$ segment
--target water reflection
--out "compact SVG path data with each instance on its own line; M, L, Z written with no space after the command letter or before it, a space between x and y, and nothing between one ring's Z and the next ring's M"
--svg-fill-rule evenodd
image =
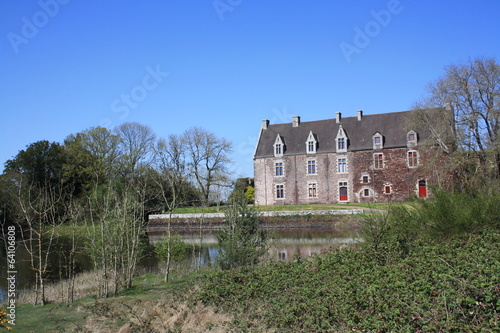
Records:
M304 257L319 253L327 249L354 244L360 241L355 231L342 231L327 229L277 229L269 232L270 242L270 248L267 260L290 260L296 255ZM217 264L218 253L217 242L217 230L203 230L201 231L179 231L185 242L191 245L189 250L184 260L177 264L181 266L194 268L199 267L213 266ZM46 277L48 282L67 278L67 262L68 252L71 248L71 239L67 237L57 237L57 246L49 257L49 271ZM19 242L16 252L16 268L17 272L16 281L16 291L30 287L34 284L35 276L29 265L30 257L24 246ZM149 234L150 245L144 249L144 254L138 266L144 271L158 271L158 262L155 257L154 244L160 241L165 236L165 232ZM91 270L93 266L90 256L85 251L85 241L80 238L76 258L76 272ZM5 247L0 247L0 268L2 272L7 272ZM7 283L5 273L0 276L0 302L2 302Z
M269 232L269 243L270 247L267 260L290 260L296 255L305 257L320 253L323 251L339 247L350 246L361 241L354 230L344 231L325 229L277 229ZM199 232L181 231L177 233L184 239L184 241L192 246L191 254L186 259L185 264L191 267L206 266L212 266L216 264L218 256L217 237L217 230L203 230L202 234ZM160 241L165 235L161 233L150 234L150 239L153 244Z

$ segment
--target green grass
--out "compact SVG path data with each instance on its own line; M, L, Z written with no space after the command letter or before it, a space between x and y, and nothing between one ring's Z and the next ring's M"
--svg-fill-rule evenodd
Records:
M60 303L48 304L44 306L20 305L16 309L16 325L12 327L14 332L35 332L39 333L58 332L87 332L84 328L86 324L93 323L99 318L106 322L107 328L116 331L126 322L123 316L124 309L138 303L157 300L163 295L167 295L180 298L195 284L199 275L193 274L178 276L173 275L170 283L163 283L163 275L149 273L134 278L134 287L121 291L119 296L96 300L92 297L87 297L77 300L73 304ZM118 311L122 315L115 315Z
M361 207L369 209L379 209L386 210L389 204L385 203L351 203L347 204L321 204L299 205L279 205L259 206L255 206L256 211L298 211L331 210L338 210L351 209L357 207ZM215 207L189 207L177 208L173 213L180 214L209 213L221 213L225 212L225 206Z

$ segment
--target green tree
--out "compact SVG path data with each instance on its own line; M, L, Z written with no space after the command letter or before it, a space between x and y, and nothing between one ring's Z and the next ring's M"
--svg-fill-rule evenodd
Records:
M250 203L253 203L255 199L255 190L253 186L247 186L245 190L245 196L246 200Z
M265 231L260 228L262 222L262 218L254 208L248 206L248 202L242 194L232 200L228 206L225 215L225 228L218 233L219 261L221 268L226 269L232 268L240 266L254 265L258 263L260 258L267 252L267 236Z
M244 194L250 204L254 202L254 180L255 179L246 177L244 178L238 178L234 183L234 187L232 192L230 196L230 199L237 196Z

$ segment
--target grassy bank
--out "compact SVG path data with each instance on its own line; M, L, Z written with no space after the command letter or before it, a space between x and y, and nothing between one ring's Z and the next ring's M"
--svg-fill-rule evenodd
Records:
M354 207L361 207L369 209L375 209L386 210L389 204L385 203L374 203L366 204L368 203L358 204L353 203L351 204L322 204L300 205L281 205L259 206L254 206L257 211L299 211L330 210L334 210L351 209ZM225 206L216 207L215 205L211 207L183 207L175 209L174 213L179 214L209 213L216 213L225 211Z
M259 266L243 267L222 271L215 269L192 275L183 275L167 284L162 283L162 276L149 274L135 278L135 287L121 292L120 296L112 299L96 300L87 296L70 305L54 304L45 307L19 306L18 321L21 332L65 332L69 331L92 332L164 332L497 332L500 325L500 198L500 192L466 194L435 192L435 200L420 200L411 206L401 205L393 207L387 214L367 215L362 223L362 232L366 243L354 248L335 249L307 258L296 257L289 261L268 262Z
M306 259L298 258L288 262L282 261L225 271L209 271L175 276L171 282L164 284L161 275L145 274L135 278L133 288L122 291L118 297L97 300L88 294L71 304L53 302L46 306L21 305L17 309L16 332L117 332L121 329L125 332L373 332L496 332L500 322L500 233L489 232L457 237L444 243L416 241L406 248L385 246L376 250L372 247L329 251Z
M174 277L169 283L163 283L163 275L145 274L134 279L134 288L123 290L118 297L97 300L91 296L81 298L70 304L62 303L51 303L45 306L35 306L26 304L18 306L16 310L16 325L12 326L14 332L35 332L39 333L58 332L119 332L152 332L225 332L225 325L233 319L228 315L217 312L215 308L195 301L193 295L195 291L192 286L197 285L200 275L191 274Z

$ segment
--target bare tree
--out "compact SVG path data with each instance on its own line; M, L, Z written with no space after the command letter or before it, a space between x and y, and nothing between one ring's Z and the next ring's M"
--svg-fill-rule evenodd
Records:
M49 257L53 252L57 238L55 233L56 227L62 224L68 217L68 194L72 192L72 188L63 182L63 166L65 158L64 150L59 144L46 141L38 141L28 146L26 150L20 151L14 159L7 161L6 167L12 186L10 187L12 191L11 195L17 202L18 209L15 219L20 229L24 244L30 256L30 265L36 276L35 289L36 293L35 304L45 304L45 286L46 278L49 268Z
M121 140L119 141L123 159L122 160L123 167L125 172L131 174L136 170L140 163L148 165L152 161L153 155L152 156L153 149L156 139L155 135L150 127L137 123L131 122L133 123L125 123L115 128L114 130Z
M198 127L194 127L189 129L182 135L189 155L189 166L203 197L203 204L208 205L213 185L230 186L228 174L229 174L228 165L232 162L229 156L232 150L232 143L223 138L218 138L212 133Z
M37 187L27 181L23 175L19 175L18 192L16 197L19 202L21 217L19 224L20 230L26 231L21 233L23 239L23 243L30 256L30 262L31 268L35 273L36 280L35 287L36 295L34 305L38 304L45 305L46 301L45 292L46 277L49 268L48 265L50 256L54 250L54 244L57 240L56 227L62 224L64 219L60 211L60 204L63 200L63 193L61 185Z
M185 145L184 141L178 136L174 135L169 135L168 140L160 139L156 146L156 155L158 174L159 178L155 179L158 185L164 202L167 208L169 215L167 226L166 255L166 265L164 279L165 283L169 281L169 277L172 257L172 241L171 224L172 214L174 210L182 201L186 186L188 176L186 164Z
M452 65L445 68L445 75L429 85L427 95L422 100L415 104L415 120L430 129L432 139L446 155L449 163L458 172L462 174L472 172L490 178L500 178L500 65L493 58L474 58L460 64ZM471 159L478 162L471 163Z

